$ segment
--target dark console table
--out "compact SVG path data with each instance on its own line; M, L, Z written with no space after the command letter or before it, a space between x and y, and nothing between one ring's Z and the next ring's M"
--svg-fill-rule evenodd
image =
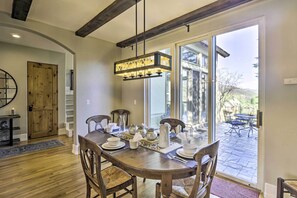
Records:
M0 128L0 132L1 132L9 130L9 140L5 140L3 141L8 141L10 146L14 145L13 144L13 132L14 130L18 130L21 128L17 127L14 127L13 122L14 119L19 118L20 118L20 115L16 114L17 115L0 115L0 124L1 122Z

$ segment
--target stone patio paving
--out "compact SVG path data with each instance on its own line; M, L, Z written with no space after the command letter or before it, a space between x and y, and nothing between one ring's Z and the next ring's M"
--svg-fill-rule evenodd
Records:
M243 180L248 182L255 183L257 182L257 166L258 146L258 142L257 138L258 134L257 130L254 130L252 134L248 138L248 129L242 130L241 131L242 136L240 137L235 133L229 134L225 134L229 129L231 125L224 123L217 125L217 135L216 139L220 139L219 155L217 167L217 171L224 173Z
M250 134L250 137L248 137L248 133L249 129L241 130L241 138L235 132L231 134L227 133L230 129L230 125L226 123L221 123L216 126L217 130L216 139L220 139L219 154L218 162L217 167L217 171L245 181L251 183L257 183L257 169L258 141L257 139L258 135L258 131L254 129L253 133ZM206 144L208 139L207 136L207 128L204 132L200 133L201 138L198 144L200 145Z

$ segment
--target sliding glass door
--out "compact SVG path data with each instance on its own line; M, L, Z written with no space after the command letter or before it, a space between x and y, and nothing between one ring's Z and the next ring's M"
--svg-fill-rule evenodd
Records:
M194 129L195 135L199 137L198 146L201 146L216 140L220 140L220 145L217 171L223 175L254 186L257 184L258 172L258 143L257 112L260 103L259 98L259 64L258 60L259 54L259 25L254 25L219 34L210 34L208 39L200 40L179 44L177 48L179 55L179 118L183 120L186 124Z
M225 54L222 56L216 56L215 68L216 72L216 126L215 137L220 140L219 158L218 163L217 170L225 175L229 175L235 178L246 181L248 183L257 183L258 155L258 128L256 127L257 117L257 111L259 108L259 66L258 62L259 52L259 42L258 25L255 25L215 36L216 45L215 46L219 54Z

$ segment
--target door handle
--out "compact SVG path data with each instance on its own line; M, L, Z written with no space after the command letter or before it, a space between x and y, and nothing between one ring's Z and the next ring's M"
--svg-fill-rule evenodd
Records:
M30 112L33 111L33 105L29 105L28 108L29 113Z
M256 127L259 128L262 126L263 122L263 112L262 112L259 110L257 110L257 123Z

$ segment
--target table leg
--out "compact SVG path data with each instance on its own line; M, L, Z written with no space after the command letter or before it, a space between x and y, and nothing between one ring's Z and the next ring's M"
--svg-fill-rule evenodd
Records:
M167 198L165 197L168 197L169 198L172 191L172 175L170 174L165 174L167 175L162 175L161 184L161 190L163 197Z
M13 118L9 119L9 131L10 131L9 144L11 146L13 146L13 119L11 119Z

